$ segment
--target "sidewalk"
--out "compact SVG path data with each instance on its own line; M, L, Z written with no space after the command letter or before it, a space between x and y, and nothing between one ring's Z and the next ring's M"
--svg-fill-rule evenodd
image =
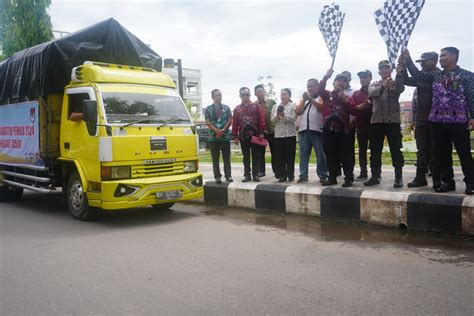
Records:
M343 177L338 178L339 185L324 187L320 185L316 176L315 167L310 165L309 172L309 182L302 184L291 182L278 183L267 164L267 175L258 182L242 183L243 165L235 162L232 167L232 175L235 181L230 184L224 182L219 185L214 182L211 163L200 163L200 169L204 178L204 202L208 204L255 209L261 209L326 218L334 218L361 221L379 225L422 230L433 230L474 235L474 196L467 196L463 193L465 188L462 180L463 176L460 167L455 167L456 191L447 193L435 193L431 187L432 183L429 178L429 186L421 188L407 188L406 184L412 180L415 175L415 166L404 166L404 187L400 189L393 188L394 173L392 167L384 166L382 172L382 184L371 187L365 187L362 182L355 182L352 188L342 188ZM296 165L295 179L298 178ZM357 176L359 172L356 168L355 175Z

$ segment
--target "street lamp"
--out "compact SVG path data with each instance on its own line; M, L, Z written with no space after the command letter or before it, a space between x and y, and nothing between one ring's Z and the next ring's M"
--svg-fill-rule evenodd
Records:
M177 66L178 72L178 87L180 96L184 99L183 84L182 66L182 62L181 59L177 59L177 62L174 62L174 59L168 58L166 59L164 59L164 67L167 68L173 68L176 66Z

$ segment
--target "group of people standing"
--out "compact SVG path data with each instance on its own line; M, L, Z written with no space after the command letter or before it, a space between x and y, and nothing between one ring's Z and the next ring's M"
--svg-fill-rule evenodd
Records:
M420 61L422 69L418 70L411 59L408 51L404 51L398 62L395 79L392 78L392 66L388 60L378 62L378 73L382 80L372 82L372 73L368 70L357 72L361 86L360 90L354 91L350 88L351 74L346 71L335 76L332 90L327 90L326 86L334 71L330 68L320 81L314 78L307 80L307 90L297 104L291 100L291 89L281 89L280 104L268 104L263 84L255 86L254 93L258 100L252 103L250 88L242 87L239 91L241 102L232 112L227 105L222 104L222 93L217 88L210 93L214 103L208 106L205 112L206 122L210 130L209 145L212 157L214 177L217 183L222 183L219 162L221 152L224 160L224 175L227 182L232 182L230 162L230 140L240 145L243 155L244 175L243 182L258 181L265 176L265 145L269 144L272 160L272 171L279 182L294 181L296 146L298 136L300 158L298 183L308 182L308 168L311 152L315 151L317 163L316 173L322 186L336 185L338 175L344 174L343 188L352 186L355 180L364 182L367 187L380 184L384 141L387 138L395 174L394 188L403 187L403 165L401 122L399 97L406 85L416 87L413 113L417 146L417 176L408 184L409 188L429 185L426 178L429 168L433 176L433 187L436 192L446 192L455 190L452 155L453 142L459 156L466 185L465 194L472 194L474 187L474 168L471 152L469 134L474 128L474 78L472 73L457 66L459 51L453 47L441 49L440 62L442 70L437 68L438 54L431 52L422 54ZM356 179L354 175L356 138L357 138L360 173ZM367 166L367 152L370 148L370 179Z

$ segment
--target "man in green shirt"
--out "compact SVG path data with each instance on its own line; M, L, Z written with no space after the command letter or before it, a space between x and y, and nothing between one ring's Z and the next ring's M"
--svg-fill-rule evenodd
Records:
M219 161L221 151L224 164L224 175L227 182L233 182L231 175L230 152L230 146L231 134L229 130L232 123L232 114L230 108L226 105L221 103L222 99L222 94L220 90L215 89L210 93L214 103L206 108L205 115L206 123L209 129L209 135L208 142L211 153L213 168L213 172L216 183L218 184L222 183L221 179L222 175L220 171Z

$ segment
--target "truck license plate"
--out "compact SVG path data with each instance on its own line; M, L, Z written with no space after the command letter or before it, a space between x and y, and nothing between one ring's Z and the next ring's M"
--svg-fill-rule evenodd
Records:
M156 195L158 200L171 200L178 199L182 197L182 191L180 190L169 190L171 191L157 192Z

